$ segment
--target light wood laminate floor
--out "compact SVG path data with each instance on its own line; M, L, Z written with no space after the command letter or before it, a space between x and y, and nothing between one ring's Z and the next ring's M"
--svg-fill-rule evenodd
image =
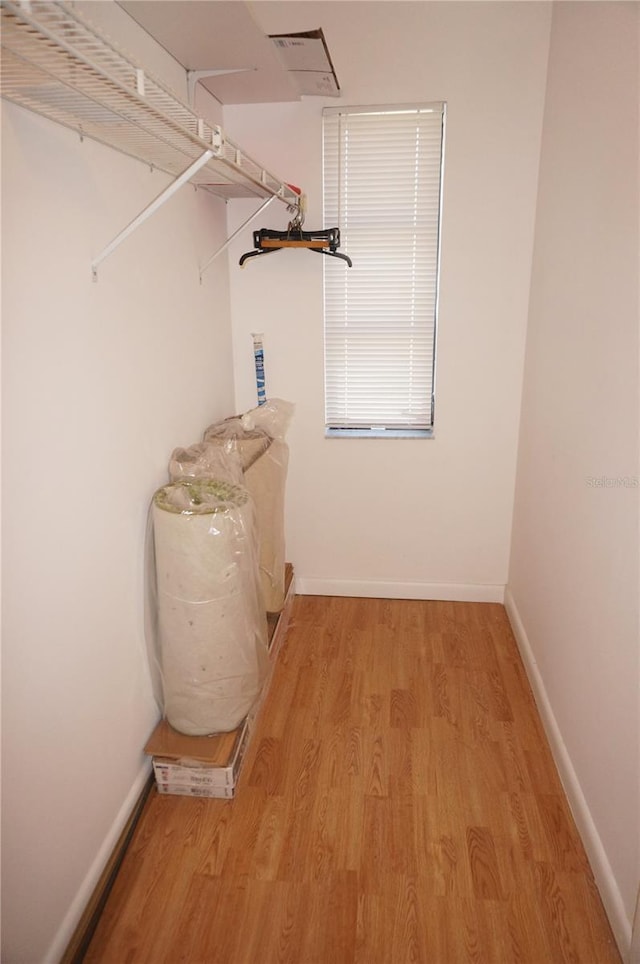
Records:
M501 605L297 596L291 623L243 770L236 799L229 801L151 795L85 960L118 964L375 964L483 962L490 964L620 963L581 842L568 809L505 612Z

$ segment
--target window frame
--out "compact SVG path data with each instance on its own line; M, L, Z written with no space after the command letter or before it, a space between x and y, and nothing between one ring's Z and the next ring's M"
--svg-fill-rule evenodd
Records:
M444 101L421 103L327 107L323 111L323 191L325 224L330 220L341 228L339 211L340 205L340 187L334 192L336 197L333 209L328 211L327 196L327 118L362 114L397 114L414 112L435 113L440 119L439 155L436 160L438 172L437 207L437 231L436 254L428 266L429 276L435 289L432 318L425 322L428 332L432 332L432 346L430 350L430 371L425 386L429 416L427 424L419 425L411 424L399 425L399 419L394 419L395 425L385 425L371 416L361 421L368 424L354 425L338 424L338 419L328 417L328 382L331 368L328 356L327 287L328 272L335 269L335 265L324 264L323 303L324 335L324 382L325 438L435 438L435 410L437 341L439 306L442 235L446 122L447 105ZM331 162L333 174L342 179L342 166L339 156L334 156ZM342 230L341 243L349 254L348 231ZM340 132L337 136L337 148L341 149ZM432 397L428 397L429 383ZM435 155L431 152L431 162ZM436 198L432 194L431 203ZM372 227L375 218L372 214Z

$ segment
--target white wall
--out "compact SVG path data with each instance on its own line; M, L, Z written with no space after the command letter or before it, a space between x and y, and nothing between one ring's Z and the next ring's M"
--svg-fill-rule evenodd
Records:
M300 591L502 600L507 573L521 383L550 12L548 5L534 3L260 2L253 11L268 32L324 28L346 105L446 99L448 106L435 440L361 440L324 438L323 369L322 259L307 252L291 251L265 256L239 270L236 257L252 246L250 229L232 249L231 279L237 407L255 405L250 331L264 330L268 394L289 399L298 407L290 437L292 453L288 488L287 543ZM322 227L321 112L325 100L307 97L299 104L225 107L224 124L230 135L259 152L263 163L308 193L307 227ZM287 214L272 208L251 227L286 227ZM349 270L341 261L326 264L329 271ZM232 227L241 220L236 208Z
M153 491L166 480L166 464L173 447L197 440L208 423L234 409L227 271L224 255L199 284L198 267L226 236L225 203L187 186L100 267L98 284L91 283L90 259L170 181L166 176L4 102L2 158L3 470L3 648L2 846L3 960L10 964L58 960L149 770L142 749L158 716L148 680L143 623L143 555L147 507ZM175 87L185 80L182 70L140 33L115 4L96 4L90 14L102 14L130 50L163 71Z
M508 601L509 610L527 661L567 789L620 944L628 947L640 873L639 561L638 190L638 3L558 3L554 9L542 148Z

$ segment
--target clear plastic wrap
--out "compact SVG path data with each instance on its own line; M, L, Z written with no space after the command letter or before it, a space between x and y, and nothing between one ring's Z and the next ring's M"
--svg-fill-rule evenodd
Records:
M284 521L284 501L289 455L288 446L284 439L293 411L293 404L277 399L273 399L243 415L210 426L204 433L204 444L221 446L226 452L237 451L243 470L243 482L252 497L255 508L259 545L259 568L264 607L269 612L280 612L284 603L285 592L284 579L285 556Z
M185 448L178 448L173 451L169 464L169 478L171 482L189 479L197 479L208 478L243 485L243 468L239 454L232 445L227 447L200 442Z
M202 479L179 481L160 488L153 497L151 509L155 566L155 653L165 715L172 728L191 736L231 731L239 725L258 697L268 670L267 625L261 597L257 564L257 543L253 503L245 488L221 481Z
M241 421L244 429L248 430L257 429L265 432L273 439L284 440L296 407L290 402L276 398L272 398L241 416Z

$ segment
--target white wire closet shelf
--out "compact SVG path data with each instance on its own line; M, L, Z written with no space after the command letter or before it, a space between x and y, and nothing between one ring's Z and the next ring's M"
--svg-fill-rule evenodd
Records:
M298 212L300 201L299 193L262 167L232 142L218 125L208 125L157 80L72 9L69 3L50 0L1 0L1 97L35 112L162 171L223 198L253 197L268 200L277 199Z

